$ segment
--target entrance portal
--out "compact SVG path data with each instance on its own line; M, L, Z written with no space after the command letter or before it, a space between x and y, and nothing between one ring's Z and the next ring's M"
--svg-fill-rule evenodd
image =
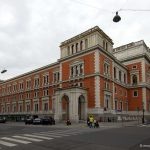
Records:
M69 97L66 95L65 94L62 98L62 120L68 120L69 118Z
M79 120L85 120L86 119L85 116L85 99L83 95L81 95L78 100L78 112Z

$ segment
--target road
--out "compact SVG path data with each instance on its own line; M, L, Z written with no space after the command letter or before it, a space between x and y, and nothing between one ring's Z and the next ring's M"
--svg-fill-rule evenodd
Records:
M140 144L146 145L150 145L150 126L138 127L134 126L130 127L121 127L117 128L113 127L101 127L97 129L91 128L93 129L83 126L77 126L73 127L73 126L68 127L64 126L59 127L51 126L35 126L31 125L27 126L20 123L16 124L12 124L6 123L8 124L0 124L0 150L30 150L28 149L35 150L150 150L150 148L145 148L147 147L140 148Z

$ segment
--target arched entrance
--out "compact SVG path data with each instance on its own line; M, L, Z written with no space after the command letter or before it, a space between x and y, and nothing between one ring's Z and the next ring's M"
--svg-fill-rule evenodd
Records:
M82 94L80 97L79 95L78 104L78 112L79 120L85 120L86 119L85 116L85 98Z
M62 120L68 120L69 118L69 97L66 95L65 94L62 98Z

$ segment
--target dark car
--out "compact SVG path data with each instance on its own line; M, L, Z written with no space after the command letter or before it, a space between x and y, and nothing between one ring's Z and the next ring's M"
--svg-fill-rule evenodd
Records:
M0 118L0 123L5 123L6 121L6 119L2 118Z
M25 124L27 125L28 124L33 124L33 119L29 118L25 120Z
M54 118L50 117L50 125L55 125L55 121Z
M42 124L42 119L40 118L35 118L33 121L34 126L35 125Z
M43 116L45 117L41 119L41 124L46 125L55 125L55 121L53 117L51 117Z
M42 118L42 124L45 125L50 125L51 123L49 118Z

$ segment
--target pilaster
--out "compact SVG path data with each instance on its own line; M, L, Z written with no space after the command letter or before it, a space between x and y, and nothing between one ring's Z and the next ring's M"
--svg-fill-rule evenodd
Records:
M100 108L100 76L98 75L96 76L95 77L95 108ZM99 54L99 50L96 50L95 53L94 57L95 55L95 73L99 73L100 71L100 62L99 57L100 59Z

